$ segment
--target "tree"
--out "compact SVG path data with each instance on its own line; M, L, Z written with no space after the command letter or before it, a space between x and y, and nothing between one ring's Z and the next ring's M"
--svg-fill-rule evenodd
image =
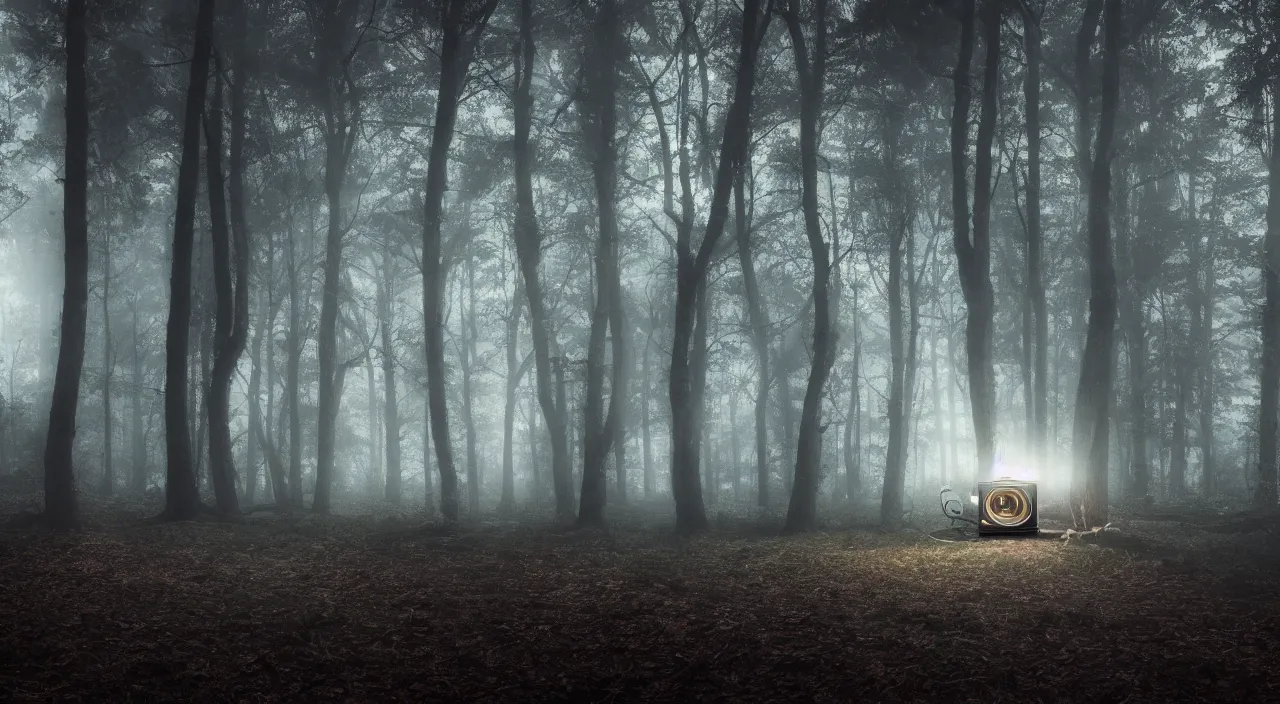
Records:
M744 189L745 173L750 163L750 158L744 158L737 168L734 179L734 200L738 255L742 272L744 295L751 327L751 341L757 364L757 381L754 408L757 480L757 504L762 507L768 506L770 501L769 486L770 475L768 461L767 412L767 401L771 384L769 362L769 315L767 306L760 292L752 253L750 224L748 220Z
M1033 319L1034 336L1032 344L1034 361L1031 367L1034 386L1029 424L1033 429L1031 433L1031 451L1041 467L1048 467L1048 311L1043 269L1044 261L1041 196L1041 158L1042 138L1040 94L1041 88L1040 67L1042 60L1040 24L1044 9L1034 12L1032 4L1025 2L1019 5L1023 18L1024 44L1027 67L1024 81L1025 125L1027 136L1026 227L1027 290Z
M452 522L458 519L457 478L449 432L445 384L443 303L451 252L446 256L441 229L444 195L447 188L449 149L453 139L458 108L476 45L484 31L498 0L483 0L478 7L472 7L468 0L444 0L441 10L440 82L424 193L423 265L423 307L426 332L426 353L431 433L434 442L441 481L441 510L445 519Z
M1273 102L1268 182L1269 186L1265 238L1263 246L1265 299L1263 314L1263 343L1259 432L1260 446L1258 481L1254 504L1261 508L1274 511L1277 502L1277 461L1276 457L1278 417L1277 400L1280 396L1280 110L1275 109L1274 102L1280 94L1280 77L1276 77L1270 89Z
M883 490L881 500L881 523L887 526L896 526L902 519L905 488L907 449L914 382L916 328L912 240L912 207L908 200L909 184L901 166L905 157L902 130L905 115L898 106L887 106L880 118L883 138L879 196L886 206L885 224L888 231L888 258L887 295L889 310L889 334L890 356L888 415L889 426ZM903 294L904 282L911 293L912 316L909 324L904 319Z
M300 369L304 334L302 313L306 307L299 286L299 266L292 207L287 216L287 229L286 260L288 285L289 319L288 343L286 353L285 388L290 443L287 482L289 492L287 503L291 508L301 509L303 504L302 471L302 441L300 401ZM283 503L283 497L277 499L277 503Z
M529 138L532 119L533 101L531 90L536 49L533 37L533 0L519 0L519 39L515 62L515 88L513 97L514 131L513 149L516 204L516 222L513 234L529 309L531 335L535 362L536 394L549 436L551 452L551 473L557 516L562 520L573 519L573 490L570 480L571 457L568 446L566 406L553 395L553 365L559 370L559 359L553 360L552 350L558 350L555 333L548 319L539 269L542 253L542 245L533 196L532 173L533 156Z
M1106 0L1103 22L1105 40L1102 79L1102 95L1096 140L1089 166L1087 226L1090 287L1089 322L1078 387L1073 430L1073 454L1072 509L1075 520L1087 527L1105 525L1109 514L1108 487L1108 467L1110 418L1109 413L1113 370L1112 349L1117 313L1117 287L1111 249L1110 211L1111 207L1111 160L1116 128L1115 121L1119 100L1119 66L1123 14L1120 0ZM1086 74L1077 74L1077 91L1087 97Z
M311 83L313 100L323 116L325 149L324 190L328 206L323 288L318 338L319 374L316 479L312 510L326 514L330 509L334 462L334 430L338 411L336 377L336 325L339 315L339 291L342 269L343 237L347 228L343 214L343 188L357 137L361 118L361 97L354 81L352 64L360 48L363 32L353 39L350 34L357 28L359 0L327 0L308 6L315 29L314 42L316 73Z
M382 244L381 259L381 277L378 283L377 302L381 339L381 356L384 391L384 417L386 465L385 499L398 506L402 495L402 481L399 409L395 374L397 361L393 339L394 308L392 302L398 271L392 249L392 237L388 229Z
M602 526L604 522L605 488L605 468L611 446L615 439L620 407L626 392L623 362L625 332L622 328L622 310L616 205L617 176L616 135L616 107L619 58L615 49L622 41L614 0L604 0L593 11L592 25L593 41L585 56L586 88L581 106L584 136L590 158L596 195L599 226L595 257L597 289L591 317L590 339L588 345L584 408L583 476L578 525ZM612 341L613 381L607 410L604 403L605 343L608 332Z
M813 0L813 56L811 60L797 8L798 0L790 0L782 14L790 35L800 88L800 143L802 186L802 207L813 270L812 296L814 307L814 318L811 366L803 404L797 450L793 488L784 529L789 532L817 530L817 493L821 482L820 471L822 439L820 408L825 385L833 363L837 334L834 330L830 296L831 253L823 233L817 193L817 169L819 144L818 123L821 114L826 65L827 0Z
M695 255L692 240L692 198L687 187L689 176L684 149L681 153L682 215L670 214L677 226L676 251L676 295L669 390L672 413L672 491L676 506L677 531L698 532L708 528L699 475L699 445L703 388L699 385L691 357L700 302L706 295L706 277L717 242L725 227L735 164L740 163L746 145L758 50L770 16L761 12L761 0L746 0L743 7L742 30L733 95L726 118L705 232Z
M187 394L187 369L192 300L191 263L193 247L195 211L199 173L200 126L205 103L214 20L214 0L200 0L195 27L194 45L183 119L183 133L178 177L170 285L170 306L166 334L166 374L164 395L167 457L165 517L170 520L191 520L198 514L201 507L196 484L188 423Z
M1261 147L1267 158L1267 201L1261 266L1264 292L1261 327L1262 343L1258 420L1258 460L1254 504L1259 509L1273 511L1277 505L1277 442L1280 431L1280 335L1280 110L1275 109L1280 96L1280 6L1275 0L1207 2L1203 2L1207 17L1214 25L1227 30L1232 48L1225 62L1227 78L1236 92L1236 102L1255 113L1256 119L1269 114L1269 119L1257 119L1246 135Z
M505 355L506 365L505 398L503 420L502 471L502 483L499 511L508 513L514 510L515 503L514 472L514 426L518 392L521 381L529 363L533 359L532 355L527 356L523 364L519 363L519 331L525 293L517 271L517 278L506 323L505 338Z
M135 291L130 300L132 351L130 383L132 387L130 397L132 422L130 430L131 436L131 472L129 481L130 489L134 494L141 494L145 491L148 471L148 456L143 427L142 399L144 386L143 355L139 332L138 310L139 300Z
M103 495L110 496L114 493L115 481L113 463L112 440L111 385L113 370L113 358L110 319L111 246L110 236L106 235L103 241L103 275L102 298L103 328L103 364L101 389L103 405L103 466L102 489Z
M984 78L976 150L971 230L967 185L968 115L971 101L970 68L972 60L977 0L966 0L963 5L959 58L953 78L955 97L951 126L951 152L953 187L953 242L964 299L968 310L965 347L968 359L969 388L977 450L978 478L990 476L994 463L995 407L995 380L992 359L991 338L994 315L994 296L990 274L991 235L992 147L995 135L1001 51L1000 36L1002 3L998 0L982 0L982 19L986 52L983 74Z
M206 399L209 428L209 470L218 511L226 516L240 513L235 485L236 475L231 441L229 399L232 376L247 342L248 318L248 254L245 239L243 210L236 218L238 225L229 226L222 171L222 100L223 86L220 61L215 61L216 76L213 101L206 118L207 164L210 205L215 295L214 359ZM243 207L243 154L244 126L243 85L238 99L233 96L232 169L231 189L235 206ZM233 257L231 229L236 231ZM237 72L242 74L244 64L237 64ZM243 75L237 75L236 83L243 81ZM237 9L237 15L243 15L243 9Z
M66 132L63 221L64 239L64 292L60 326L59 349L44 457L45 520L53 527L63 529L77 527L79 520L72 456L81 373L83 365L88 296L88 237L87 204L89 119L88 89L85 65L88 51L88 37L85 0L68 0L65 25L66 45L66 99L65 112Z
M474 241L476 234L471 227L471 199L463 202L460 231L456 237L465 238L466 248L463 258L465 264L466 286L459 288L458 308L462 314L462 338L458 347L462 377L462 412L465 432L466 454L466 469L468 496L468 510L471 516L478 516L480 509L480 484L476 445L474 368L477 363L476 342L478 335L476 324L476 298Z

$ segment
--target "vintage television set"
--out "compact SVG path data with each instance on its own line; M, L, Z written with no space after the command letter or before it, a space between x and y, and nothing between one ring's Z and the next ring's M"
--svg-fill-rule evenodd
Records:
M999 479L991 482L979 482L978 487L978 531L980 536L1022 536L1038 534L1037 497L1035 482L1007 479Z

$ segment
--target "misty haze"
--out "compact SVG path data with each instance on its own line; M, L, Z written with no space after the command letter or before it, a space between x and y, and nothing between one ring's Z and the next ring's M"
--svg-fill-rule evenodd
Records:
M0 701L1280 702L1280 0L0 0Z

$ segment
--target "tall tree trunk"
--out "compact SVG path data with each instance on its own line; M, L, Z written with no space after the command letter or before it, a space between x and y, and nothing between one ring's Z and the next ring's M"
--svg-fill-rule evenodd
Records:
M743 278L743 286L751 328L751 341L757 364L756 391L754 405L755 437L757 488L757 506L766 507L770 502L767 425L767 403L770 384L768 333L770 324L767 306L760 293L755 269L745 197L745 181L750 158L749 154L743 157L734 174L734 201L738 256Z
M914 230L908 229L905 245L905 268L907 292L907 318L908 332L907 332L903 394L903 426L904 438L912 438L915 467L919 471L920 461L918 450L919 446L919 431L921 410L916 408L915 400L920 357L919 353L920 329L919 312L920 296L919 283L924 271L914 268L916 257ZM904 451L903 460L904 466L908 456Z
M619 322L617 326L618 332L611 337L613 344L613 362L614 366L610 389L611 403L614 396L618 398L615 408L615 420L613 430L613 452L615 464L616 490L616 502L621 505L626 505L628 498L628 479L626 461L626 431L629 414L631 371L632 360L630 348L625 331L624 309L621 298L620 279L618 285L618 294L614 298L611 308L611 315L616 312ZM619 263L622 256L618 255Z
M199 387L202 391L197 398L193 398L189 411L196 420L195 470L199 488L208 491L211 487L209 471L205 471L203 460L207 452L205 443L208 437L208 414L199 411L208 405L208 391L211 381L211 360L214 335L213 321L209 319L209 310L202 305L199 309L202 321L198 333L200 340L198 359Z
M1041 46L1040 17L1032 15L1029 4L1023 3L1024 43L1028 65L1024 83L1024 93L1028 150L1026 189L1027 217L1027 287L1034 320L1033 390L1033 415L1027 420L1033 429L1031 454L1041 468L1048 467L1048 410L1047 397L1048 361L1048 323L1047 300L1043 271L1043 233L1041 221L1041 148L1040 81Z
M275 444L284 433L273 431L273 423L279 422L282 432L285 413L281 412L276 420L272 417L275 407L275 359L274 355L276 344L275 334L276 328L275 322L279 304L275 300L274 294L275 284L275 240L273 236L267 236L267 246L266 273L264 279L267 304L265 330L266 353L265 366L266 402L263 422L265 429L264 436L273 448L272 453L276 452ZM275 468L267 467L272 480L266 484L272 489L272 501L279 507L287 506L287 494L276 491L284 486L283 481L284 473L280 477L281 483L277 484L275 475L270 470Z
M888 406L889 431L886 449L886 465L881 507L881 522L887 526L896 526L902 520L906 459L906 396L909 392L906 386L906 358L903 307L902 302L902 245L906 238L905 223L899 225L895 223L890 246L888 287L891 372Z
M348 64L359 47L347 48L356 19L356 3L335 3L318 10L315 47L318 70L316 78L323 86L322 112L325 144L325 161L323 183L328 213L322 295L317 351L319 375L315 486L312 507L317 514L329 513L334 473L335 433L338 411L336 375L337 326L342 267L342 250L345 231L342 197L343 186L358 132L361 116L359 93L351 83Z
M215 296L214 360L205 397L208 416L209 440L209 470L218 512L224 515L239 514L229 421L229 400L231 380L244 346L244 338L240 335L242 319L247 317L239 305L239 294L233 281L231 246L222 170L223 88L220 62L215 60L215 83L213 101L205 120L207 149L206 162L211 223ZM245 286L245 266L239 266L239 288Z
M1105 42L1101 105L1096 142L1090 171L1088 209L1088 239L1090 286L1089 322L1078 390L1073 433L1073 452L1075 467L1071 492L1073 516L1086 527L1104 525L1108 518L1109 407L1112 383L1112 346L1117 314L1115 273L1112 261L1110 220L1111 170L1112 149L1119 98L1119 56L1121 48L1122 8L1120 0L1107 0L1104 12Z
M109 307L111 270L110 257L110 237L104 233L104 273L102 295L103 332L102 391L104 429L102 493L106 496L113 496L115 483L113 466L111 396L111 384L113 372L112 345Z
M652 499L656 489L656 479L652 453L650 420L651 370L650 360L653 331L656 322L651 318L642 354L642 367L641 424L643 460L643 478L645 499Z
M382 446L383 440L380 425L379 407L377 395L375 371L372 354L365 355L367 406L369 433L367 447L369 454L369 468L366 480L367 494L373 496L384 487L382 472Z
M948 482L947 459L947 444L943 412L942 397L942 383L940 379L938 362L937 329L933 328L930 333L930 364L932 407L934 422L935 441L938 453L939 483L945 486Z
M171 520L190 520L198 514L200 505L193 468L193 458L187 420L188 360L192 294L191 267L194 233L194 221L199 175L199 152L201 116L204 109L213 30L214 0L199 0L188 90L185 103L183 136L177 188L172 267L170 283L170 306L166 335L166 377L164 394L167 456L165 517Z
M555 386L556 394L555 401L558 408L562 409L564 416L566 429L571 426L572 410L568 404L565 376L565 360L559 355L561 350L557 349L555 363ZM573 501L577 501L573 489L574 483L573 471L573 434L566 431L567 457L568 464L565 469L570 479L569 488L569 498ZM577 518L571 510L571 516Z
M424 417L423 440L423 469L425 509L428 515L434 515L435 507L435 497L431 469L430 456L432 451L431 440L430 395L424 387Z
M341 206L341 181L337 154L332 154L326 159L325 190L329 206L328 228L320 320L318 331L318 356L319 374L316 461L315 482L312 510L321 515L329 512L333 473L335 444L334 433L338 409L335 402L336 326L338 313L343 225Z
M442 13L442 43L440 53L440 81L427 170L424 199L423 262L423 307L426 330L426 355L431 428L441 480L441 509L446 520L452 522L458 519L458 484L449 432L445 381L443 300L449 264L442 256L442 226L443 199L447 184L447 166L458 108L475 46L486 26L497 0L486 0L478 15L469 17L465 0L446 0Z
M132 493L139 496L146 490L147 472L147 450L142 425L143 365L138 326L137 297L130 302L132 344L133 350L131 376L131 464L130 485Z
M59 349L44 457L45 520L56 529L68 529L77 526L79 521L72 453L76 428L76 417L83 362L88 299L88 242L87 203L89 111L86 68L88 38L85 0L68 0L65 26L67 59L65 120L66 132L64 194L64 294L60 326Z
M258 335L254 342L253 360L254 368L251 375L249 443L250 447L256 445L261 449L266 467L265 489L269 489L277 513L290 510L289 493L286 476L287 468L279 453L276 443L284 434L285 413L281 412L278 418L281 430L272 437L275 375L274 363L276 303L274 299L275 253L274 238L267 237L267 252L265 274L260 280L265 284L259 298L263 301ZM266 345L265 370L267 397L264 414L260 405L260 395L253 383L261 376L258 366L262 361L257 348L264 340ZM256 481L256 467L253 463L251 454L249 480L246 485L246 503L252 504Z
M1201 281L1199 292L1201 316L1201 327L1197 346L1199 353L1197 364L1197 387L1199 398L1199 439L1201 450L1201 465L1204 494L1211 496L1217 492L1217 479L1214 458L1214 370L1213 337L1214 303L1216 280L1215 250L1217 233L1217 201L1215 197L1213 210L1215 215L1212 220L1201 256L1202 260L1196 275Z
M1266 232L1263 247L1263 273L1265 296L1263 308L1262 335L1263 344L1260 389L1258 482L1255 495L1255 506L1266 511L1275 510L1277 502L1277 429L1279 425L1277 403L1280 393L1280 110L1273 109L1280 92L1280 78L1270 87L1273 103L1269 171L1269 183Z
M8 476L10 464L8 455L9 441L8 421L5 416L6 405L12 402L6 400L13 397L13 365L9 364L9 382L7 395L0 391L0 476ZM4 319L3 310L0 308L0 331L4 331Z
M1025 447L1032 456L1035 452L1035 414L1033 361L1034 355L1034 316L1031 298L1028 294L1020 304L1021 312L1020 339L1021 347L1019 359L1025 416ZM1026 246L1029 241L1029 236L1024 242L1024 253L1025 261L1030 262L1030 254Z
M695 317L696 326L694 332L690 361L691 374L694 388L699 390L694 402L694 421L699 439L699 453L702 447L710 447L709 430L705 419L706 415L705 406L706 380L708 368L709 326L710 312L712 308L710 282L706 280L699 298ZM717 499L713 477L714 470L711 459L709 450L706 470L704 493L713 505Z
M296 255L296 235L290 210L287 247L289 322L285 388L290 442L288 473L288 503L292 508L301 509L303 505L302 470L302 445L300 395L300 367L302 349L304 342L302 301L299 289L299 265ZM282 497L277 502L284 503Z
M781 453L784 457L793 453L796 447L795 410L791 382L791 358L789 353L795 349L787 345L782 353L775 355L773 366L778 383L778 404L782 415L783 435L781 446ZM789 462L784 462L782 468L783 493L789 497L793 491L794 465Z
M575 426L574 420L578 409L574 406L580 404L576 398L570 397L566 409L567 426L571 429L569 436L569 449L571 461L582 446L582 437L580 432L572 430ZM580 487L581 476L580 471L581 465L575 462L570 466L571 476L571 486ZM560 390L564 390L566 386L564 378L564 371L567 361L562 358L558 371L558 384ZM575 491L574 496L575 503L580 497L580 492Z
M771 15L761 13L761 0L745 0L738 67L732 101L728 110L705 232L696 256L692 246L692 196L689 188L686 150L682 149L682 209L677 240L676 293L669 386L671 409L672 487L676 508L677 531L685 533L709 529L699 479L699 416L702 389L697 387L691 357L699 297L705 292L705 280L717 242L725 227L735 164L741 163L745 152L756 72L756 54Z
M247 125L246 87L251 68L247 45L247 8L245 3L238 3L233 14L233 31L236 37L232 44L232 57L235 73L231 86L229 164L228 192L233 253L232 263L235 282L233 305L233 324L225 352L229 357L232 374L247 346L249 326L249 288L251 275L247 207L244 185L245 177L245 148ZM233 481L233 496L235 475L231 443L227 442L228 468ZM251 440L246 444L252 446Z
M1149 355L1145 297L1135 274L1137 261L1143 254L1134 248L1130 215L1127 176L1122 169L1120 179L1122 187L1115 192L1116 252L1124 271L1126 284L1123 293L1120 320L1125 332L1129 370L1129 403L1128 408L1130 435L1128 490L1133 499L1142 500L1148 498L1150 491L1150 467L1147 454L1148 436L1148 386L1147 371Z
M706 455L704 479L704 492L710 505L716 506L719 501L719 474L718 459L716 453L716 446L712 439L711 426L704 421L702 427L702 438L701 443L705 450Z
M592 313L587 355L584 407L583 475L578 525L603 525L606 494L606 463L615 437L620 405L625 395L625 373L622 364L625 333L622 329L616 203L616 114L617 55L614 48L621 40L618 30L616 10L611 0L605 0L594 12L593 25L594 43L589 53L587 101L583 103L584 131L589 151L596 194L599 229L595 261L597 289ZM604 401L606 333L612 333L613 384L607 408Z
M1172 428L1170 471L1167 491L1170 498L1179 499L1185 498L1188 460L1187 459L1187 414L1192 387L1190 353L1182 344L1173 350L1176 397L1174 404Z
M729 420L731 480L733 488L735 505L741 502L741 474L739 437L737 419L737 396L736 389L731 389L729 395Z
M961 382L959 378L954 345L954 329L948 329L946 336L946 351L948 376L947 393L947 401L948 415L951 420L950 427L950 438L951 458L950 465L953 475L953 481L961 481L959 444L960 444L958 419L962 416L957 410L956 399L956 391Z
M1157 473L1155 478L1158 485L1166 486L1167 472L1166 438L1163 429L1168 427L1168 404L1165 402L1169 394L1169 382L1166 374L1159 375L1154 395L1158 412L1158 419L1156 425L1162 431L1156 434ZM1166 333L1165 340L1169 337ZM1168 367L1167 363L1162 366Z
M529 460L531 500L534 505L538 505L546 496L545 487L539 469L539 455L537 439L538 432L537 423L537 417L536 382L531 381L531 385L535 387L530 395L527 417L528 422Z
M954 246L962 288L968 312L966 331L970 399L973 417L979 478L990 476L994 463L995 409L995 383L991 344L994 315L994 296L990 276L990 243L992 152L997 116L998 81L1000 65L1000 11L1002 4L999 0L983 0L983 20L986 55L980 117L976 149L972 232L970 228L966 175L969 106L971 102L970 67L973 52L975 19L977 0L969 0L964 4L960 56L954 76L955 100L951 128L951 150L953 177Z
M883 169L885 173L883 198L890 204L888 289L890 362L888 405L889 426L881 507L881 524L894 527L902 521L906 473L906 446L910 413L909 400L913 385L908 378L907 331L904 330L903 292L904 246L909 241L910 215L901 196L906 184L899 167L901 130L902 121L899 115L885 115ZM905 266L909 279L912 264L909 258Z
M402 478L399 411L395 377L396 359L393 335L394 312L393 307L393 294L396 284L396 273L395 258L392 251L392 236L389 232L384 235L382 254L382 276L377 293L377 300L381 339L381 356L384 392L383 424L385 435L385 499L394 505L399 505L402 499Z
M506 324L505 354L506 360L505 400L503 422L502 486L499 507L499 513L511 513L515 508L514 487L514 426L518 392L521 379L518 348L522 301L525 296L518 272L516 273L516 283Z
M440 478L440 501L441 511L446 521L457 522L459 513L458 498L458 482L448 424L446 373L444 359L444 312L442 302L448 272L441 261L440 224L440 205L432 206L429 196L427 208L435 211L429 214L427 227L424 233L424 313L426 320L426 333L428 416ZM446 168L443 163L438 169L437 180L444 181ZM443 197L443 183L435 200L437 204ZM452 140L452 129L451 125L443 139ZM439 105L443 106L447 97L442 89ZM441 121L438 114L435 131L440 132ZM440 141L433 138L432 152Z
M574 517L573 490L570 477L572 460L568 446L566 410L562 399L558 403L554 395L554 375L561 364L554 331L547 319L540 278L541 240L533 198L532 177L533 156L529 141L533 106L531 90L536 46L533 39L533 0L520 0L519 20L520 52L518 56L514 98L514 152L516 207L516 224L514 238L528 302L532 345L534 350L537 397L549 436L551 455L551 476L557 516L563 521Z
M480 510L480 478L478 473L474 408L474 386L473 379L475 359L475 341L477 334L475 322L475 304L474 255L468 250L466 258L466 299L463 290L459 290L459 309L463 315L462 322L463 334L460 347L463 401L462 406L466 447L466 466L469 516L478 517ZM470 229L470 206L468 202L464 207L464 230L469 241L472 236Z
M860 468L861 450L861 398L860 394L862 341L860 327L860 313L858 297L858 286L851 286L853 301L853 357L850 373L850 401L844 441L844 458L846 493L851 504L860 498L862 488Z
M258 477L257 456L255 450L259 443L255 441L256 429L261 426L270 427L270 418L263 424L260 399L262 378L262 339L267 332L268 306L267 297L259 293L259 314L251 344L250 353L251 367L248 394L249 411L248 428L246 475L244 489L244 500L247 505L252 506L254 502ZM271 489L270 480L266 488ZM269 288L269 278L265 279Z

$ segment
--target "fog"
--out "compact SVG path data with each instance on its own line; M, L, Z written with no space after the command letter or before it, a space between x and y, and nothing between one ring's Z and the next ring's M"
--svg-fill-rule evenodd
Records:
M1271 40L1238 3L1010 3L996 22L986 4L887 2L746 3L760 14L680 3L461 3L313 2L7 2L0 14L0 392L0 475L60 477L65 495L165 496L164 516L332 509L370 498L458 521L520 510L600 525L612 506L640 502L692 532L707 528L707 513L787 506L787 528L813 531L827 515L862 514L887 525L936 510L938 490L1005 476L1039 481L1043 501L1086 505L1084 521L1105 521L1109 505L1191 501L1275 503L1276 366L1261 342L1277 335L1280 289L1260 275L1275 238L1274 77L1259 48ZM71 385L55 399L55 376Z
M0 0L0 697L6 701L680 702L859 701L1273 702L1280 687L1280 496L1280 0Z

